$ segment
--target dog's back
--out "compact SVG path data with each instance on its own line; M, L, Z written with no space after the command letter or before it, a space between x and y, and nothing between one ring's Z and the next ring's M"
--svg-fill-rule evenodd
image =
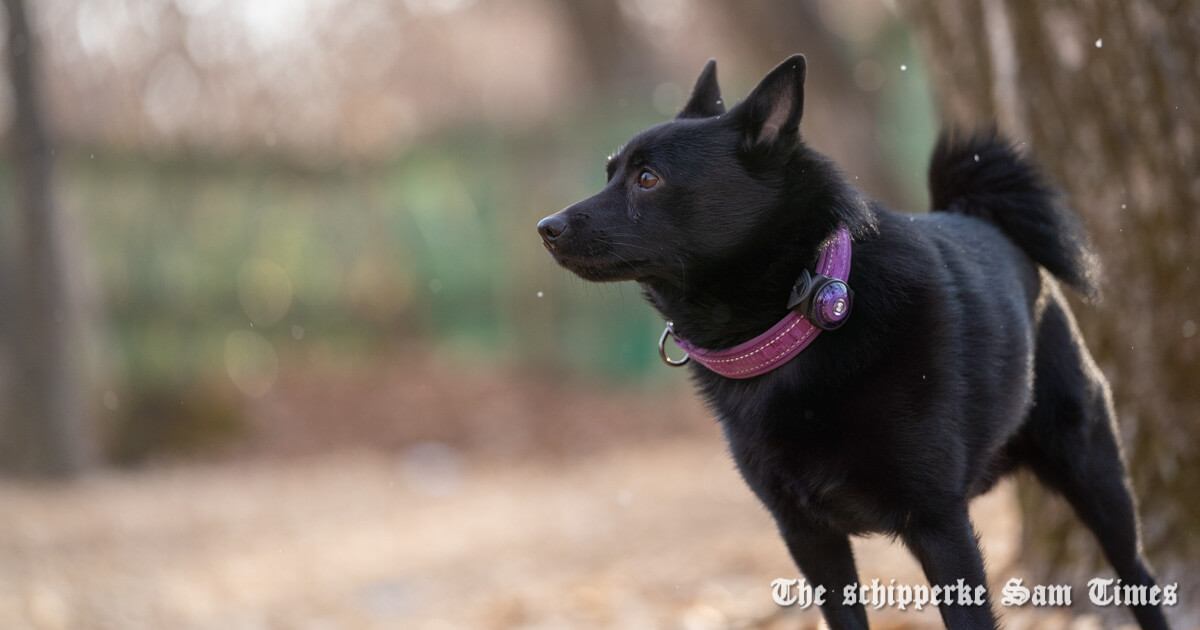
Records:
M933 210L980 217L997 226L1032 259L1086 298L1097 299L1100 293L1098 280L1099 266L1079 217L1059 203L1060 194L1050 185L1036 165L1020 154L1012 144L1001 139L994 130L969 136L943 132L935 147L929 169L929 185Z

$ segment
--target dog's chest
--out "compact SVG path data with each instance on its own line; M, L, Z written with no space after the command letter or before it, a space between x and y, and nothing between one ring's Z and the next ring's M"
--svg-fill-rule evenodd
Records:
M902 516L888 506L892 503L851 464L843 458L820 453L810 448L791 449L746 442L731 437L730 447L743 478L764 504L778 518L795 519L851 534L858 533L895 531Z

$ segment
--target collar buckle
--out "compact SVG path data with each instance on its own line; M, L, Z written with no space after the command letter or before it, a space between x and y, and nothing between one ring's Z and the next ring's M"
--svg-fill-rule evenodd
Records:
M805 268L794 285L786 307L804 317L815 326L823 330L833 330L842 326L850 314L853 301L853 292L845 281L810 272Z

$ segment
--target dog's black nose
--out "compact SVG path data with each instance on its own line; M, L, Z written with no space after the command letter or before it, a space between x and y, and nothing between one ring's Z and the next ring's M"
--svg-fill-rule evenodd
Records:
M558 214L554 214L541 220L538 224L538 230L545 242L550 243L560 236L567 228L567 220Z

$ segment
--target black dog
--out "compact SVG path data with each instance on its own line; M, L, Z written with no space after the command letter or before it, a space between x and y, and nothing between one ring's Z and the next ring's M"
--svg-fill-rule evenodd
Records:
M782 321L796 280L814 270L819 255L844 228L854 243L848 282L856 302L842 327L817 334L800 354L753 378L727 378L692 360L692 376L719 419L743 477L773 515L793 558L809 582L829 589L822 611L831 629L868 627L863 604L845 604L843 588L858 581L848 536L877 532L897 536L916 554L932 586L964 583L972 594L987 581L967 503L1020 465L1030 468L1044 484L1062 494L1096 536L1123 583L1157 589L1140 551L1135 507L1117 437L1109 387L1085 346L1057 281L1092 299L1097 296L1097 267L1086 233L1034 165L992 132L967 138L942 135L929 170L934 213L902 215L865 199L828 160L799 138L806 60L797 54L771 71L743 102L725 112L711 61L677 119L641 132L607 162L608 184L597 194L541 221L537 230L557 262L588 281L636 280L688 347L720 350L743 344ZM946 589L938 606L948 628L995 628L995 615L987 598L963 605L959 590ZM1159 606L1131 607L1143 629L1168 628Z

